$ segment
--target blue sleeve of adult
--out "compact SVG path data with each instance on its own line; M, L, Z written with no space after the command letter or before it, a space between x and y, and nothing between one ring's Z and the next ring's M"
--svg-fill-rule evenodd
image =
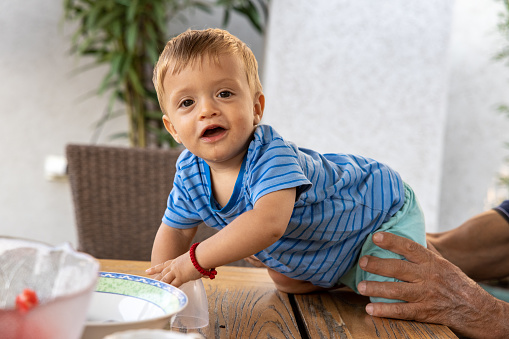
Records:
M509 224L509 200L506 200L503 202L498 206L494 208L494 210L504 217Z

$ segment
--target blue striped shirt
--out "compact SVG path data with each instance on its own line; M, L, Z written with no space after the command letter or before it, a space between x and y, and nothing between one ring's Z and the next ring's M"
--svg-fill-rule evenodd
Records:
M253 140L245 157L231 197L226 206L219 207L211 194L210 169L205 162L185 149L177 163L177 171L163 221L167 225L178 228L191 228L203 221L209 226L220 230L245 211L251 210L258 199L266 194L282 189L296 187L297 193L293 213L285 234L271 246L255 254L265 265L292 278L309 281L318 286L331 287L353 266L365 238L398 211L404 203L404 187L399 174L388 167L372 159L348 154L321 154L308 149L301 148L283 139L271 126L261 125L256 128Z

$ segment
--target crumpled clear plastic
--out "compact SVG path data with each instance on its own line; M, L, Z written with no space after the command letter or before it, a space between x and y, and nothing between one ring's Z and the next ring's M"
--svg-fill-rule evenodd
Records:
M91 256L76 251L68 244L53 247L40 243L26 240L4 237L0 237L0 326L3 339L79 339L85 322L88 305L96 284L99 267L98 262ZM39 304L24 313L16 308L16 297L28 288L35 291L39 300Z

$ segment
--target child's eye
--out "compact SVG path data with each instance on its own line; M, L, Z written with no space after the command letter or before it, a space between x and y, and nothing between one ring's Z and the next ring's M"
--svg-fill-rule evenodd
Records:
M232 96L232 93L229 91L221 91L223 92L219 93L218 97L223 98L228 98Z
M184 100L181 104L182 107L189 107L194 104L194 101L190 99L186 99L188 100Z

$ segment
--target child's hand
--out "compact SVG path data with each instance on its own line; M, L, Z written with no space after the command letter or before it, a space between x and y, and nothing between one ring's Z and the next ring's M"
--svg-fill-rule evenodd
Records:
M154 276L152 278L172 285L178 287L187 282L192 280L196 280L202 277L201 273L197 271L192 263L188 252L172 260L169 260L163 263L150 268L146 270L146 273Z

